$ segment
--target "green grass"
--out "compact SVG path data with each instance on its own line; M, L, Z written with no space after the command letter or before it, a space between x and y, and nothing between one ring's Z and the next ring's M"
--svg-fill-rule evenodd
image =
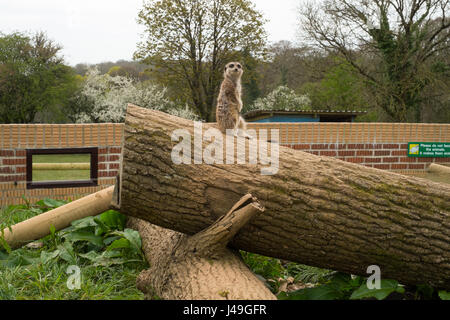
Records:
M144 298L143 294L137 289L135 283L137 275L148 266L142 254L140 247L140 237L136 231L125 228L125 216L111 210L96 217L90 217L73 222L72 226L58 232L53 232L42 240L43 248L33 249L25 247L11 251L0 244L0 267L0 300L82 299L109 300L117 299L124 300L139 300ZM66 202L46 199L31 206L23 205L9 206L0 211L0 229L19 222L61 205ZM71 264L79 267L81 271L81 289L70 290L67 285L70 275L67 269Z
M77 180L90 180L90 170L39 170L33 169L32 178L34 182L68 180L72 181Z

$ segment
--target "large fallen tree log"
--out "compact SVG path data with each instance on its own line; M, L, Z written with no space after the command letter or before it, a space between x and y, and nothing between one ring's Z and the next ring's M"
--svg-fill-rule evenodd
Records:
M383 277L396 279L405 284L424 284L450 289L450 186L421 179L365 167L328 157L321 157L281 147L279 153L279 171L273 175L261 175L262 164L194 164L195 156L211 143L204 139L200 144L192 140L192 164L173 164L172 156L173 147L179 143L170 138L176 129L184 129L194 137L194 122L160 112L129 105L126 118L120 191L120 210L124 213L176 231L192 235L206 228L225 213L230 203L234 203L244 194L250 193L259 199L266 210L245 226L230 244L236 248L310 265L366 276L367 266L379 265ZM203 124L203 131L214 126L209 124ZM245 142L248 155L248 141Z

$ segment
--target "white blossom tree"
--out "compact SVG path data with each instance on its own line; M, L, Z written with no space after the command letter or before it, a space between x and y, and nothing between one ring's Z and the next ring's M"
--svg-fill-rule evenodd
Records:
M285 86L279 86L270 93L265 97L257 99L252 105L245 108L245 111L258 110L283 110L290 111L299 110L310 109L311 102L307 95L300 95L296 94L293 90Z
M127 104L132 103L143 107L167 112L195 120L197 118L195 114L182 108L177 108L175 104L166 97L166 89L162 89L148 82L141 82L135 83L131 78L122 76L115 76L113 77L108 74L101 74L97 68L93 68L88 71L86 75L85 82L81 91L79 99L84 101L88 101L91 105L88 111L78 114L77 121L82 123L91 122L112 122L116 123L124 121Z

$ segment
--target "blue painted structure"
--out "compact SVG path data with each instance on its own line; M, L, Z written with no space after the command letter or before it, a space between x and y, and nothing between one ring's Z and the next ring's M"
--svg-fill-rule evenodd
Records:
M251 121L250 119L250 122L261 123L282 122L320 122L320 118L319 117L315 117L311 115L274 115L274 116L262 119Z
M318 122L353 122L358 115L363 115L367 113L366 111L351 111L329 110L298 110L294 111L278 110L254 110L246 113L244 116L247 122L264 123L295 123Z

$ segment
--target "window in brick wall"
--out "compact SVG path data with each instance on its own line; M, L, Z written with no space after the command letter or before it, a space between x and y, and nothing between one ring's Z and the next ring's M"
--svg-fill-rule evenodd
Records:
M27 179L27 189L48 188L81 187L97 185L98 169L98 148L64 148L62 149L28 149L26 161Z

